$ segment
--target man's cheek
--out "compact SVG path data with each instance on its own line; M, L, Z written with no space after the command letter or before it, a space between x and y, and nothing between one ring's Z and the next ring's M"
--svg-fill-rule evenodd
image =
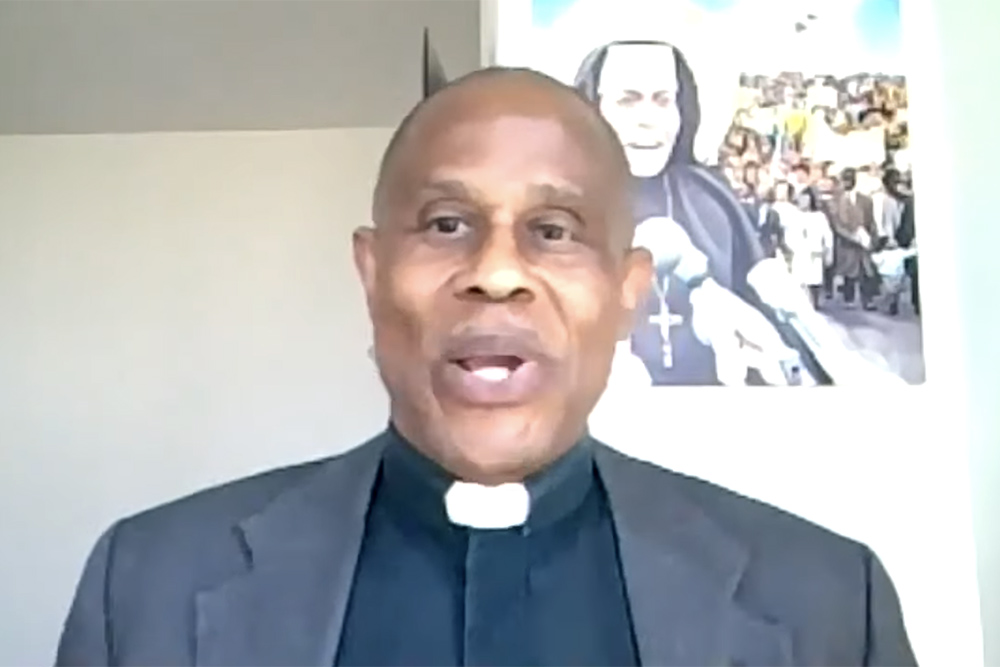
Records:
M614 305L614 297L604 281L581 279L566 282L563 287L565 310L571 318L582 325L587 326L593 323L600 323Z

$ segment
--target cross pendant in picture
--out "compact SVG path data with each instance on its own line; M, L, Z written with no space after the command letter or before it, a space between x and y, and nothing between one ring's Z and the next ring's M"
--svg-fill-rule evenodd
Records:
M664 277L662 282L654 281L655 290L659 299L660 311L649 317L647 322L658 326L662 340L662 363L664 368L672 368L674 359L670 334L672 327L682 324L684 320L682 316L672 313L666 299L669 286L669 277Z

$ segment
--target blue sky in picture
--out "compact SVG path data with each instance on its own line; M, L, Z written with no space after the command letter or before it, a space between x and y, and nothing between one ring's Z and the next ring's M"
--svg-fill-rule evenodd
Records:
M900 12L899 5L901 0L861 0L857 5L854 22L859 40L871 54L889 55L898 53L901 45ZM541 28L551 24L561 13L574 4L577 0L532 0L533 23ZM711 12L724 12L742 0L692 0L697 4ZM803 2L804 7L808 4Z

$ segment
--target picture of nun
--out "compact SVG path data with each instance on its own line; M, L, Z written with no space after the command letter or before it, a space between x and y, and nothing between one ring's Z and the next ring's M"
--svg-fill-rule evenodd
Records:
M637 222L636 243L652 250L658 273L649 301L629 341L629 350L643 362L653 385L830 384L856 380L858 369L834 335L825 328L778 259L766 258L752 221L724 177L695 159L694 144L701 114L695 78L681 51L674 46L661 41L615 41L592 50L580 65L573 85L596 106L621 138L637 186L634 213Z

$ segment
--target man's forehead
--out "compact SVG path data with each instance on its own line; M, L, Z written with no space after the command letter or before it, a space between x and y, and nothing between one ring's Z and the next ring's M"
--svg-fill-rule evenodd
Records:
M513 177L499 180L475 171L442 169L428 174L414 185L419 186L418 193L424 197L441 197L464 200L489 200L537 202L541 201L571 207L584 201L590 191L587 185L574 180L564 178L557 174L540 173L529 175L518 174Z
M600 73L599 84L600 89L641 89L674 90L677 86L676 61L673 49L665 44L616 44L609 47Z
M562 187L582 187L607 165L610 157L606 140L597 129L570 117L556 113L530 113L513 108L508 111L500 107L494 109L445 111L421 120L404 146L401 164L406 180L412 184L467 180L558 184Z

